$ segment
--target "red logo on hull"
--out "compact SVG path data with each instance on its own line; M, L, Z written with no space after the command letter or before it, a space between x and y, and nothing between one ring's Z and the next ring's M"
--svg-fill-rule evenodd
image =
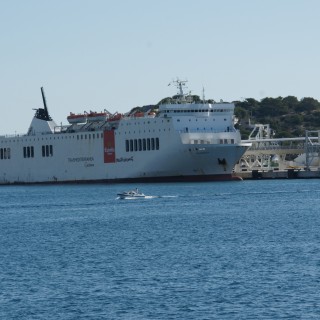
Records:
M104 131L104 163L115 163L115 138L113 129L108 131Z

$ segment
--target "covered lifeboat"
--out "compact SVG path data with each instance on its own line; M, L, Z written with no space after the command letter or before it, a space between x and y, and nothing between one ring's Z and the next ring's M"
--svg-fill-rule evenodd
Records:
M89 113L85 111L83 114L75 114L71 112L67 119L70 124L81 123L91 122L106 121L110 115L110 113L106 111L100 112L90 111Z
M70 115L67 118L67 119L70 124L81 123L86 123L87 121L87 115L86 113L82 114L75 114L71 112L70 111Z
M91 112L87 114L87 121L89 122L106 121L110 114L106 111L102 112L89 111Z

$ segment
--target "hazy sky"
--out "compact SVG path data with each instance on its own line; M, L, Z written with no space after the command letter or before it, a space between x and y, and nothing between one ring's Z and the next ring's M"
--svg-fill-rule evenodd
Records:
M267 96L272 97L293 95L299 98L312 97L320 100L320 44L319 40L320 20L320 1L316 0L163 0L159 1L147 0L85 0L0 0L0 89L1 123L0 134L26 133L34 113L33 108L42 107L40 87L44 86L50 114L58 124L67 123L66 118L70 111L77 113L92 110L100 111L105 108L112 112L127 112L133 107L156 103L163 98L177 93L172 86L167 86L170 81L178 77L189 80L188 86L192 93L201 95L204 86L206 98L229 101L252 97L259 100Z

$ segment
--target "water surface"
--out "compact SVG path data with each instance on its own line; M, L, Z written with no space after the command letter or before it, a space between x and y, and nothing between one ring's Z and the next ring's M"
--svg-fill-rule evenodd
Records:
M0 319L320 319L320 180L266 180L256 181L201 183L85 185L29 186L1 186L0 193ZM141 200L119 200L115 194L136 187L153 198Z

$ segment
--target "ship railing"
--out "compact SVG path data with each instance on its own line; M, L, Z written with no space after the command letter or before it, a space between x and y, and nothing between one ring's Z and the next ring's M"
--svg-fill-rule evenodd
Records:
M303 149L303 146L298 146L300 145L294 146L283 146L277 145L279 146L274 145L266 146L258 146L252 145L250 148L251 151L260 150L258 151L269 150L292 150Z
M13 138L26 136L26 135L24 132L23 134L19 133L20 134L16 133L14 134L10 134L0 135L0 138Z
M125 115L121 120L125 120L140 119L153 119L159 115L156 114L152 115L148 114L144 114L143 116L139 117L130 116L129 114L129 116Z
M55 126L54 129L54 133L60 133L67 132L68 128L69 130L70 125L61 125L59 126Z
M178 130L179 133L234 133L239 131L237 129L231 128L223 130L217 130L209 128L203 129L198 128L196 129L185 128L181 130Z

